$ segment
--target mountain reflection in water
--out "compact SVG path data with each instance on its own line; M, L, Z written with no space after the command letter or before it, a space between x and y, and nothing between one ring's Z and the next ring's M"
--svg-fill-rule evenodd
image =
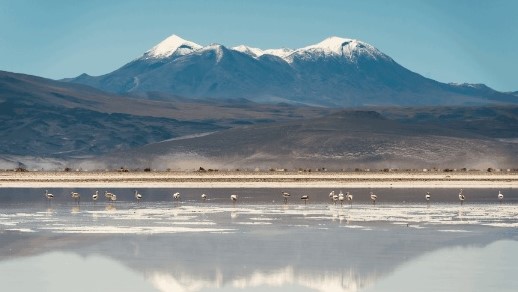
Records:
M425 204L381 202L374 207L368 203L341 207L330 203L327 197L321 202L312 201L305 205L299 202L279 203L268 197L241 196L235 207L222 190L221 201L214 202L218 197L213 193L211 200L201 203L187 200L176 203L170 201L134 202L121 200L115 203L101 202L82 202L79 206L70 200L47 203L41 200L5 202L0 205L0 291L96 291L237 291L241 290L270 291L433 291L439 290L468 291L513 291L518 285L516 281L518 254L518 209L512 204L468 203L464 205L436 203L429 207Z
M225 266L214 267L214 273L210 275L191 273L189 268L182 269L181 265L189 265L185 262L177 264L170 270L146 266L129 268L123 259L117 260L108 255L99 255L83 256L70 252L52 252L30 257L22 257L0 262L0 290L5 291L39 291L43 290L52 291L140 291L236 291L240 290L267 289L273 291L433 291L445 290L454 291L514 291L518 284L518 279L512 276L518 272L518 268L515 264L518 260L518 241L505 240L495 242L483 247L461 246L441 249L410 260L384 275L374 272L361 275L352 270L334 271L288 265L283 268L272 270L266 268L256 267L245 275L232 275L228 273Z

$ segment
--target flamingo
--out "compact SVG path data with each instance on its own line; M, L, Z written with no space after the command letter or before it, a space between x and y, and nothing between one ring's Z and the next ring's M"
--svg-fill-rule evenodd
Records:
M70 194L72 198L77 202L75 203L79 203L80 199L80 194L77 192L71 192L71 194Z
M309 196L307 195L302 195L301 198L301 200L304 200L305 205L306 205L309 198Z
M134 195L136 200L138 201L136 202L140 202L141 198L142 200L142 195L139 193L138 192L136 189Z
M351 207L352 205L353 196L354 195L350 194L350 192L346 192L346 198L348 202L349 200Z
M372 200L373 204L374 205L375 205L377 198L377 196L372 192L370 192L370 199Z
M178 201L181 197L180 193L179 192L175 192L173 195L173 199L177 200Z
M339 196L334 193L334 190L333 193L332 199L335 205L336 205L336 201L338 200Z
M425 197L425 198L427 202L427 207L429 207L431 198L431 194L430 192L426 192Z
M110 192L106 191L105 191L105 196L106 200L111 200L112 197L116 195Z
M333 192L332 190L329 194L329 197L331 201L332 201L335 194L334 190Z
M232 199L233 204L235 204L238 198L239 197L235 194L232 194L230 197L231 201Z
M201 196L201 197L204 202L207 198L207 195L203 193Z
M459 195L458 196L461 203L462 206L465 199L465 196L463 194L463 189L460 189Z
M341 205L342 206L343 206L343 202L345 198L343 193L342 192L341 190L338 196L338 200L340 201Z
M502 191L499 191L498 196L498 198L500 202L500 205L502 203L504 196L501 192Z
M110 201L112 201L113 202L117 200L117 196L114 194L112 194L111 198L110 196Z
M291 195L290 194L286 192L282 192L282 196L284 197L284 203L287 204L288 199Z
M48 193L48 190L45 191L45 196L47 200L48 201L52 200L54 197L55 196L51 193Z
M96 189L95 194L92 195L92 199L94 202L98 200L99 196L98 192Z

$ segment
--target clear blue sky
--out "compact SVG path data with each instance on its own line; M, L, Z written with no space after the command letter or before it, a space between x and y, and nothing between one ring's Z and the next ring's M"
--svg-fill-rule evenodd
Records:
M518 90L518 0L431 0L427 1L409 0L294 1L262 0L252 1L238 0L202 1L198 0L182 1L91 0L86 1L50 0L0 0L0 70L32 74L50 78L74 77L84 72L93 75L108 73L137 57L157 43L173 33L203 45L217 42L227 46L245 44L265 49L283 47L297 48L318 42L331 35L360 39L372 44L404 66L427 77L446 82L484 83L501 91Z

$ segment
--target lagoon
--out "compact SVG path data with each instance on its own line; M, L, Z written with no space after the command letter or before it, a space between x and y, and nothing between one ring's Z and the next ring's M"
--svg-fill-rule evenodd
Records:
M52 189L56 199L47 203L39 189L13 189L0 190L0 289L23 291L45 290L50 291L90 291L94 289L107 291L291 291L515 291L518 250L518 214L512 190L505 190L507 200L502 204L497 203L493 190L464 190L468 198L462 207L458 202L454 189L433 190L430 206L424 202L424 189L378 189L379 199L374 207L368 199L369 189L349 189L355 196L352 206L332 203L327 195L331 189L288 189L292 196L285 205L278 189L179 189L183 200L176 202L172 200L170 189L139 189L144 198L139 204L132 197L133 189L113 189L119 199L114 204L100 200L94 204L89 197L94 189L74 189L83 195L78 205L69 196L70 189ZM239 200L234 206L228 197L230 193L239 193ZM298 198L301 193L311 195L307 206ZM204 202L198 196L206 192L210 198Z

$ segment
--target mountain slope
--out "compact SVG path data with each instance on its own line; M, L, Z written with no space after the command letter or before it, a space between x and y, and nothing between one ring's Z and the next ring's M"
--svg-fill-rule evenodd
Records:
M162 96L152 93L148 93L158 99L167 99L171 101L138 99L104 92L88 86L71 83L65 83L39 77L0 71L0 133L4 141L0 145L0 154L71 157L81 155L94 155L113 151L117 149L126 149L181 136L210 132L240 125L292 120L319 116L330 111L321 108L297 107L283 104L275 105L257 104L242 100L231 100L215 103L189 100L171 96Z
M517 163L518 146L517 140L518 107L509 108L431 109L404 109L402 113L414 112L417 116L403 116L398 109L385 109L384 115L371 111L346 111L319 118L264 125L255 125L224 130L202 137L151 144L129 151L139 155L139 159L129 161L124 159L124 155L114 153L103 158L104 162L122 163L133 166L151 165L156 168L176 168L201 166L212 168L254 168L285 167L292 168L323 167L334 169L362 167L385 168L394 167L417 168L471 167L476 168L499 167L511 167ZM506 115L507 123L503 122L498 125L498 136L492 133L491 125ZM470 123L479 111L485 112L474 123ZM435 116L442 111L451 117ZM500 116L492 116L499 111Z
M90 85L104 90L119 93L161 92L191 98L215 99L244 98L258 102L287 102L336 107L375 105L442 105L508 103L517 103L518 99L514 95L498 92L484 86L477 86L445 84L426 78L403 67L371 45L357 40L334 37L328 38L319 43L295 50L287 49L277 49L263 50L242 45L231 49L215 44L203 47L173 35L145 53L139 58L108 74L96 77L83 75L66 81Z
M136 101L108 94L86 86L59 82L27 75L4 72L0 72L0 131L3 141L0 145L0 154L65 157L98 154L120 149L126 149L189 134L213 131L224 128L210 123L182 121L171 118L145 116L146 108L152 114L157 106Z
M27 75L0 72L0 130L4 143L0 143L0 154L13 166L20 160L12 155L20 155L66 159L100 154L100 158L89 158L95 165L162 168L225 167L253 168L284 167L325 167L338 169L354 167L511 167L517 162L518 152L518 106L486 107L414 107L378 108L374 111L346 111L333 113L330 109L291 106L286 104L268 105L236 100L221 102L190 102L178 97L158 96L162 99L173 98L171 102L135 99L106 93L83 85L68 84ZM243 53L228 53L221 48L223 54L236 54L240 59ZM213 58L217 62L217 46ZM66 162L55 162L62 165Z

